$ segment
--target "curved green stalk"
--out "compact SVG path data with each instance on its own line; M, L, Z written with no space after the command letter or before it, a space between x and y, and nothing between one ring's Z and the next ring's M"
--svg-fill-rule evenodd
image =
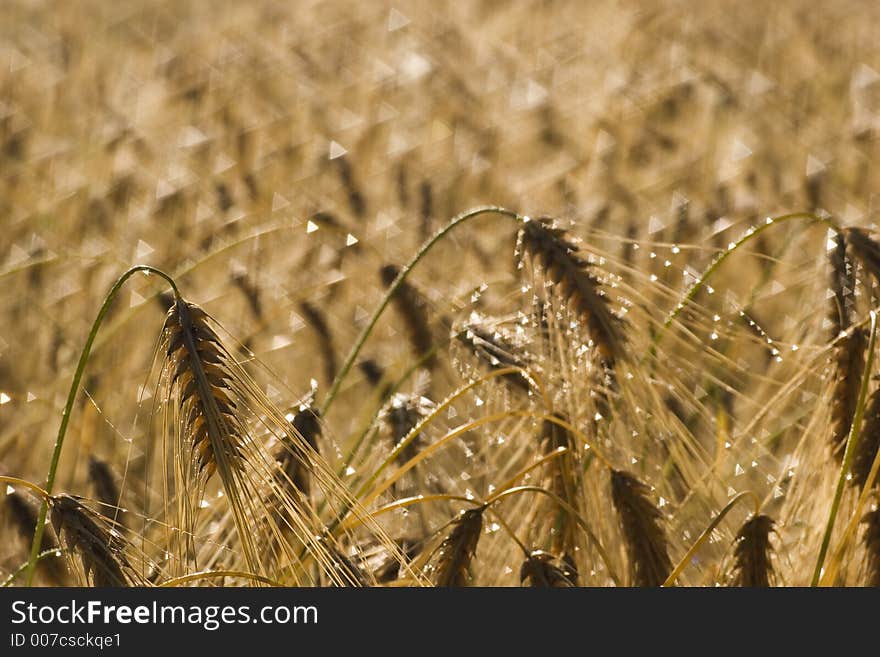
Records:
M819 586L832 586L837 574L847 546L863 516L862 511L874 489L874 483L880 470L880 450L874 457L870 471L857 501L856 507L842 536L841 541L829 567L820 581Z
M725 250L718 254L699 278L686 292L680 301L669 315L660 329L653 337L651 348L651 354L655 354L655 349L660 339L678 316L704 286L710 277L718 270L725 260L747 243L756 238L771 227L793 220L803 220L809 223L822 223L839 234L842 228L831 219L819 217L809 212L798 212L769 218L762 225L750 227L744 235L734 242Z
M876 312L872 310L870 314L870 322L871 326L867 357L861 383L858 401L848 435L843 461L838 478L837 485L825 531L810 586L818 586L822 571L824 562L830 542L835 521L851 464L856 445L860 437L861 428L874 358L877 328L877 321Z
M321 417L326 417L328 410L338 393L343 381L348 374L363 346L375 327L380 317L399 288L403 283L412 269L432 248L436 243L440 241L453 229L460 224L483 214L498 214L518 221L519 216L516 212L501 207L491 206L481 206L467 211L457 216L425 243L407 264L401 268L398 275L387 290L381 302L360 334L331 385L320 411Z
M41 505L35 530L30 556L28 561L26 583L31 586L47 517L49 500L54 485L64 440L73 407L82 377L98 330L121 287L135 273L155 274L166 281L173 290L175 297L179 297L179 291L173 279L161 270L145 265L136 265L122 274L109 291L94 321L79 359L64 408L44 489L46 496Z
M7 588L23 573L28 569L29 561L24 563L17 568L8 576L4 582L0 583L0 588ZM47 558L59 558L64 555L65 551L59 548L51 548L37 554L37 562Z

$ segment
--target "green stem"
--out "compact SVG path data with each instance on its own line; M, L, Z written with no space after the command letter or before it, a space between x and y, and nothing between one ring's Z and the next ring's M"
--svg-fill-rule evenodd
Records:
M400 271L398 275L387 290L381 302L360 334L355 344L350 351L343 365L335 378L320 410L321 417L326 417L328 410L338 393L343 381L348 374L363 346L375 327L380 317L399 288L403 283L412 269L432 248L436 243L440 241L453 229L462 223L483 214L498 214L518 221L519 216L516 212L501 207L491 206L481 206L467 211L457 216L425 243L408 263Z
M64 408L44 489L46 496L41 504L30 555L27 566L26 586L31 586L47 517L49 501L54 485L64 440L74 403L91 349L100 326L109 310L110 306L123 284L135 273L152 273L165 280L171 287L176 297L180 296L179 291L173 279L159 269L145 265L137 265L126 271L114 284L109 291L94 321L79 359Z
M4 582L0 584L0 588L5 588L11 586L14 581L28 569L29 561L23 564L10 574ZM60 558L64 553L64 551L58 548L50 548L38 554L37 559L38 562L48 558Z
M877 327L877 319L875 311L870 311L870 317L871 329L867 357L861 383L858 401L848 435L843 461L839 474L835 493L817 561L811 582L811 586L816 587L819 582L824 562L829 546L832 535L834 524L839 507L856 446L860 436L863 417L874 358Z
M699 278L687 291L675 308L668 316L660 330L654 335L651 348L651 354L655 354L655 349L661 338L672 323L703 287L711 276L717 271L727 258L737 251L742 246L756 238L771 227L793 220L804 220L810 223L820 222L839 234L842 228L830 219L819 217L813 214L805 212L799 212L770 218L760 226L752 227L738 240L730 245L727 249L719 253Z

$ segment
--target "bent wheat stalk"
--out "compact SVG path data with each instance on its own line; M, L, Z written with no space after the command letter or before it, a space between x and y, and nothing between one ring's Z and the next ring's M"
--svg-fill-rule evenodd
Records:
M768 217L764 224L749 228L744 235L736 241L731 243L726 250L720 252L695 282L690 286L676 306L669 314L660 329L654 335L649 355L654 356L656 352L656 348L665 333L681 313L694 299L699 291L706 285L708 281L727 259L745 245L756 239L770 228L790 221L799 220L808 223L821 223L839 235L844 230L836 223L830 219L805 212L798 212L774 217Z
M145 265L137 265L124 272L110 289L93 323L78 361L62 416L45 485L46 494L51 495L54 485L64 440L75 400L90 353L99 329L110 308L112 302L125 282L136 273L155 274L164 280L173 290L175 297L180 297L175 281L161 270ZM37 558L40 548L49 504L47 496L44 500L39 513L26 574L26 584L31 587Z

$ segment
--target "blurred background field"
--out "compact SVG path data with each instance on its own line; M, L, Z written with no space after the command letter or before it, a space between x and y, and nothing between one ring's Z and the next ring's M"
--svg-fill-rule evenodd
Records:
M558 217L623 285L639 291L647 316L662 317L717 252L766 217L802 210L831 215L844 226L875 226L880 155L880 5L869 1L803 2L423 2L37 1L5 0L0 11L0 461L7 472L42 482L69 381L86 333L109 286L130 264L148 263L175 275L184 294L204 307L272 372L261 380L271 400L288 409L316 388L321 395L384 289L380 268L404 263L423 241L455 214L479 204L498 204L528 215ZM827 312L824 229L791 226L761 239L712 283L719 295L702 299L691 343L713 349L714 367L729 362L724 416L747 418L806 362L825 347L820 318ZM59 481L64 489L88 494L88 458L93 455L120 466L136 458L150 427L154 389L149 373L165 308L158 282L137 278L125 290L100 334L75 415ZM449 237L412 277L427 300L436 336L443 336L473 309L494 309L519 294L511 226L486 218ZM399 375L414 361L399 323L388 316L362 356ZM365 416L350 404L362 400L366 368L349 380L331 422L340 445ZM458 373L452 365L424 384L436 400ZM674 370L697 358L684 346L664 363ZM816 404L820 384L813 382L801 403ZM720 340L711 317L724 317ZM750 348L728 347L743 336Z

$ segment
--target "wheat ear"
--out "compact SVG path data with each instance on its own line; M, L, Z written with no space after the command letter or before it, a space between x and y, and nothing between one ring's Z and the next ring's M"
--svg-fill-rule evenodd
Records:
M469 578L468 571L471 563L476 553L477 546L482 532L484 506L464 511L454 520L452 529L440 545L433 575L434 585L440 587L461 587L466 586Z
M659 587L665 582L672 569L666 536L662 526L663 517L659 509L652 500L650 487L628 472L612 470L611 475L612 500L620 520L627 554L629 559L632 585L643 587Z
M525 254L537 260L543 268L547 277L560 288L561 294L566 297L574 312L584 320L592 340L602 360L612 365L624 355L625 340L622 320L612 312L607 294L597 277L591 273L589 265L579 253L579 249L564 230L554 227L549 219L532 219L524 223L520 236L520 243Z
M109 525L104 517L90 510L75 498L65 494L51 497L50 503L52 523L56 533L61 537L70 555L79 555L86 579L90 579L95 587L120 587L143 584L124 554L125 542L121 535Z
M770 536L774 529L775 523L768 515L758 514L753 516L742 525L738 532L735 540L733 576L733 585L739 587L770 587L773 577L773 569L771 560L772 548L770 541Z
M554 555L538 550L531 553L522 564L520 571L520 580L522 584L535 588L568 588L576 586L574 573L564 563L557 565Z

